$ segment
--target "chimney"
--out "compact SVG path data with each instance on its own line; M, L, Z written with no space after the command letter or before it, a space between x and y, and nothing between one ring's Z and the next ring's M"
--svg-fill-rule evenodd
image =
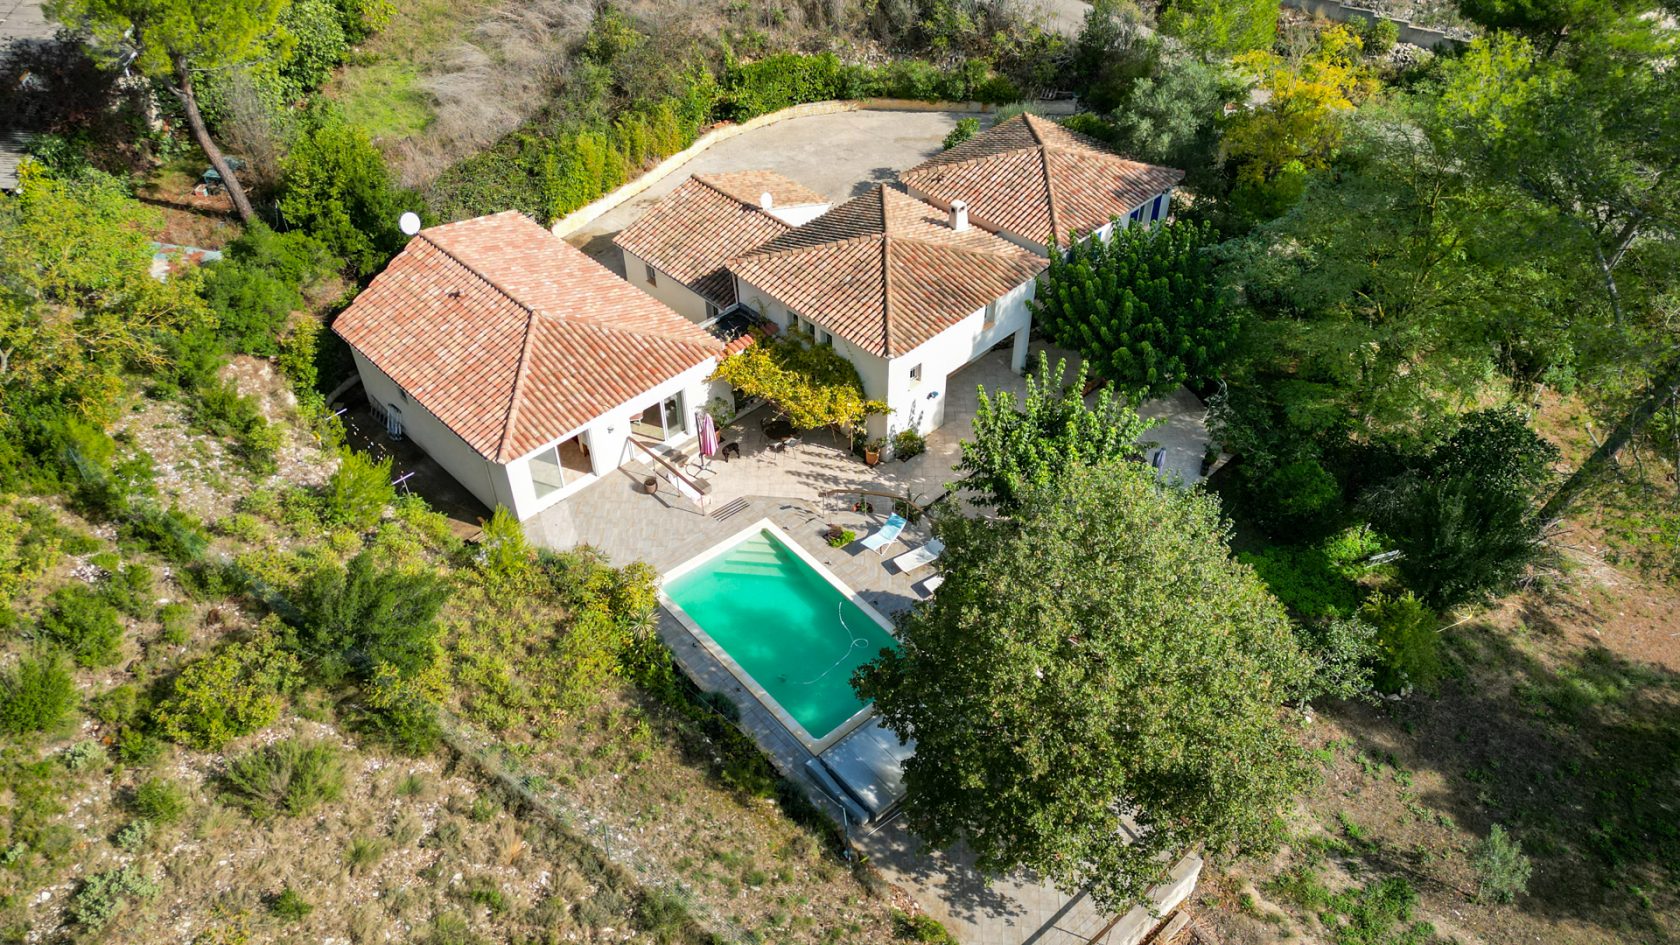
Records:
M968 227L968 215L966 202L961 200L953 200L950 204L950 224L952 229L957 232L965 231Z
M759 200L759 206L765 211L770 211L773 207L773 197L770 192L766 191L761 193Z

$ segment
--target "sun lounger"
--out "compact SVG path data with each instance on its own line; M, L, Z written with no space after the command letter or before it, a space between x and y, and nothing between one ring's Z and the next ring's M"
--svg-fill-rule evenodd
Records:
M862 540L863 546L880 554L884 552L884 548L898 538L903 529L908 523L904 517L894 514L876 531Z
M944 548L943 543L936 539L931 539L921 546L897 557L892 562L900 573L906 573L933 562L938 559Z
M924 598L929 598L936 592L943 583L945 578L943 574L937 574L922 581L921 588L921 596Z

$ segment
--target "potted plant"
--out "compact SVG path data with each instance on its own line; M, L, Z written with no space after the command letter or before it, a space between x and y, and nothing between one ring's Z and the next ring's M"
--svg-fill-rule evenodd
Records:
M1218 460L1220 452L1217 446L1210 442L1205 449L1200 466L1200 474L1205 477Z
M881 438L875 438L867 441L863 448L866 465L872 467L880 463L881 451L886 442Z
M868 499L861 499L853 505L853 511L865 514L869 514L874 510Z
M657 494L659 480L657 476L649 475L643 479L642 485L645 492L650 495Z
M857 537L855 532L836 524L830 524L825 533L825 541L831 548L842 548L854 541Z

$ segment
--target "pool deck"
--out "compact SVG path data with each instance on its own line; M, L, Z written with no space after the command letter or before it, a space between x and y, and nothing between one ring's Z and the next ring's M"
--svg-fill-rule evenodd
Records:
M853 511L856 489L870 489L929 501L947 491L963 439L972 435L977 386L1023 394L1026 381L1008 369L1008 352L994 352L964 370L949 384L946 423L927 437L927 452L911 460L867 467L834 437L817 432L779 451L772 448L758 427L762 412L745 415L721 434L722 441L740 443L741 457L727 463L713 461L702 475L713 487L706 512L665 489L650 497L638 488L641 476L634 466L618 470L525 522L527 534L538 545L559 549L591 544L617 564L642 559L662 574L703 553L762 518L770 521L889 620L922 600L922 582L936 571L929 566L904 575L888 564L892 558L932 537L924 521L911 526L879 556L855 543L831 549L822 537L830 523L867 535L888 517L883 498L869 514ZM901 822L889 817L886 823L849 831L854 843L884 875L968 945L1130 945L1155 924L1142 908L1116 918L1096 908L1086 896L1066 893L1031 876L986 877L976 872L963 849L926 850ZM739 726L754 738L780 772L843 823L844 816L805 772L809 750L663 607L657 628L683 670L704 690L726 693L740 710ZM1161 421L1146 437L1165 448L1168 474L1195 483L1206 439L1203 404L1182 388L1170 396L1146 403L1139 413ZM1191 855L1175 866L1174 881L1159 888L1156 903L1168 909L1192 889L1201 860ZM1051 360L1076 357L1050 348ZM854 489L852 496L826 493ZM1034 363L1042 345L1033 343Z

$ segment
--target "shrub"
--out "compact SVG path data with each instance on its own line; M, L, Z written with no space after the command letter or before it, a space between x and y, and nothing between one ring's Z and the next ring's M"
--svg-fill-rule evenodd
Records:
M115 729L130 723L137 717L139 710L139 691L134 684L120 684L94 697L89 703L89 712L97 720L108 727Z
M1281 464L1256 470L1244 470L1248 510L1253 519L1274 534L1321 534L1336 523L1342 501L1339 483L1315 456L1303 456Z
M843 548L857 539L856 531L840 528L836 526L829 529L825 539L827 544L832 548Z
M57 726L76 704L77 694L72 677L55 656L48 656L35 658L25 657L14 667L0 674L0 732L11 735L47 731Z
M1116 384L1122 390L1162 395L1184 383L1196 384L1212 376L1234 334L1234 318L1215 277L1209 249L1217 241L1210 225L1173 221L1154 226L1120 226L1109 239L1076 241L1065 254L1053 251L1035 296L1027 302L1035 325L1058 343L1073 348L1090 361L1093 374ZM1048 243L1070 238L1068 233L1031 234Z
M136 786L130 805L137 816L160 825L169 825L178 821L189 808L189 800L184 789L174 782L154 777Z
M122 523L121 529L124 536L136 541L175 564L187 565L195 562L208 545L208 536L203 524L189 513L172 506L166 510L148 502L136 508L131 516Z
M158 884L147 877L135 866L124 866L93 875L86 879L71 901L68 910L71 920L92 932L104 927L123 907L130 899L149 899L158 892Z
M1351 615L1359 605L1358 586L1338 568L1321 545L1276 545L1238 554L1239 560L1251 566L1273 594L1298 618L1306 620Z
M325 496L326 517L333 523L363 530L368 529L378 522L385 509L395 498L395 491L391 481L392 458L388 456L379 462L360 452L345 449L340 451L340 463L327 484Z
M167 642L176 646L185 644L189 638L192 625L193 611L189 605L178 602L173 602L160 609L159 616L163 638Z
M191 415L193 423L206 432L232 440L235 453L247 467L254 471L266 473L273 470L275 456L283 441L283 428L267 421L256 398L240 394L233 382L219 381L200 388L193 401Z
M1380 691L1392 693L1413 686L1428 691L1441 673L1436 615L1430 611L1411 592L1395 597L1378 594L1361 607L1361 615L1375 627L1374 682Z
M940 922L925 914L910 914L894 909L893 919L896 934L901 940L929 945L957 945L958 941Z
M433 664L436 654L436 617L449 592L446 584L433 573L379 568L369 551L362 551L343 567L330 565L313 574L295 594L297 607L296 641L303 652L311 658L325 678L332 681L348 674L364 681L372 680L380 664L391 666L401 677L411 677Z
M270 637L256 640L232 643L211 655L188 664L175 679L170 692L153 711L153 720L161 734L178 743L204 750L217 750L233 739L266 728L277 720L284 703L283 695L293 687L301 671L297 657L280 649Z
M39 628L41 638L61 647L79 667L92 668L111 665L119 658L124 630L117 609L86 588L67 586L58 589L50 596L48 610L41 618Z
M1519 895L1525 893L1532 874L1532 861L1522 850L1521 843L1509 836L1500 825L1495 824L1472 858L1472 866L1478 878L1477 899L1486 902L1510 903Z
M304 900L302 896L288 885L269 901L268 907L271 914L285 923L296 923L307 917L315 907Z
M73 744L63 752L61 757L66 768L72 771L81 771L97 767L103 767L109 759L104 748L97 741L85 740Z
M895 456L901 461L910 459L926 451L926 445L924 437L916 430L912 428L908 428L893 435L892 443Z
M139 819L129 823L119 830L113 838L114 845L123 852L132 853L137 852L149 842L155 830L154 822L144 819Z
M979 122L977 118L965 117L958 120L953 128L943 140L942 147L948 150L974 137L979 131Z
M318 106L303 119L303 127L282 164L282 190L278 207L287 224L306 231L346 262L355 275L371 274L401 248L407 240L397 227L398 216L416 200L396 186L381 155L361 129L349 123L329 106Z
M259 820L279 816L298 816L322 803L335 800L342 794L345 778L343 759L337 749L326 743L287 739L239 757L229 763L226 779L232 801Z

